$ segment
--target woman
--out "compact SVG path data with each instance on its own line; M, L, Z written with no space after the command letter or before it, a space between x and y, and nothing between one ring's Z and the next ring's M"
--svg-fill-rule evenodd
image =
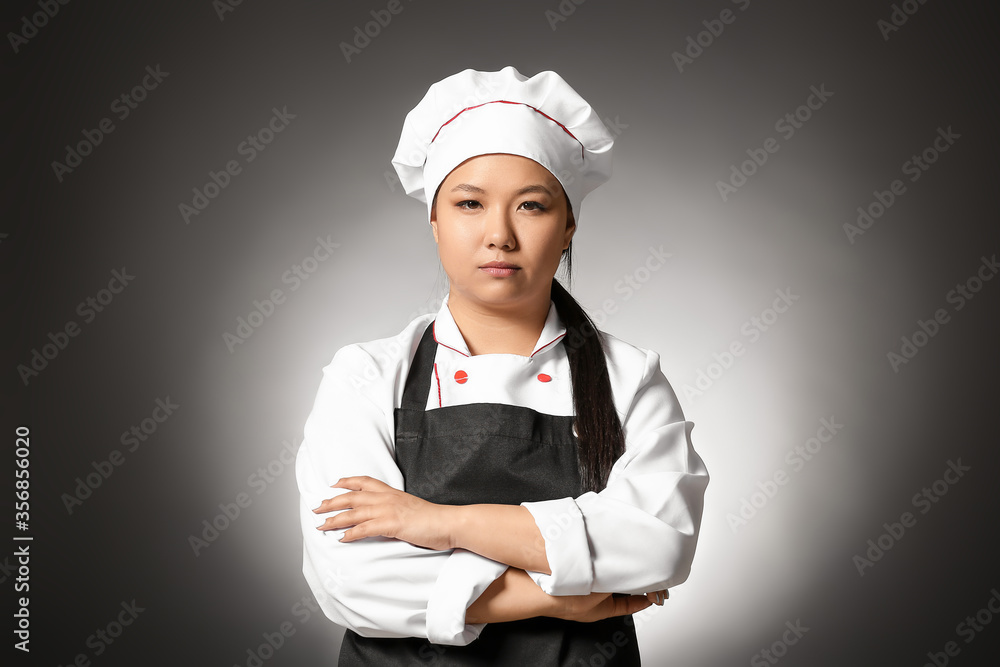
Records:
M425 202L450 290L438 313L418 316L398 336L343 347L326 369L297 460L304 539L304 574L326 615L346 628L340 665L520 665L640 664L631 614L664 600L667 589L686 580L697 539L708 472L689 441L691 428L659 367L659 356L601 332L554 277L562 258L568 259L582 198L610 176L612 137L591 107L553 71L528 78L509 66L497 73L467 70L435 84L407 117L393 164L407 193Z

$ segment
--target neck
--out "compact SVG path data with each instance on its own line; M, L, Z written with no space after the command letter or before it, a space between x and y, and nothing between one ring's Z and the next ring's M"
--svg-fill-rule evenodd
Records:
M498 307L464 298L461 294L451 290L449 294L448 307L472 355L505 353L530 356L544 326L550 307L550 293L528 303L505 307Z

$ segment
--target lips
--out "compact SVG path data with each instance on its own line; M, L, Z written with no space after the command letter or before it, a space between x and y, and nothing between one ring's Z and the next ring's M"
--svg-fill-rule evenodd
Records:
M497 278L502 278L514 275L521 268L511 263L497 261L492 261L481 266L479 269Z
M521 268L516 265L510 263L497 261L492 261L485 264L479 268L517 269Z

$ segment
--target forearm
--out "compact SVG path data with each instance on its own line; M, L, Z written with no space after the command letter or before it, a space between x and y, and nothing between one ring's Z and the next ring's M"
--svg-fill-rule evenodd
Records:
M463 506L454 506L454 518L451 528L453 547L462 548L518 569L551 575L551 570L547 559L544 540L531 513L522 506L491 504L479 504Z
M629 595L617 597L611 594L594 593L587 595L565 596L550 596L540 589L525 571L509 567L466 610L465 623L469 624L509 622L539 616L546 616L582 622L591 622L614 616L619 616L637 613L654 603L662 605L667 591L658 591L643 595Z
M557 600L542 591L523 570L510 567L493 582L467 609L465 622L469 624L506 622L541 616L553 615L555 613Z

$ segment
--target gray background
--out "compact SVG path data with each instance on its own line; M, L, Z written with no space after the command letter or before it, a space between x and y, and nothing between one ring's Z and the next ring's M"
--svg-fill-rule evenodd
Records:
M195 2L69 3L15 51L4 43L6 171L2 228L5 454L0 475L13 491L14 426L31 428L31 664L69 664L81 653L100 665L162 664L241 665L284 622L295 631L264 665L335 665L341 631L322 616L306 617L294 472L279 459L286 441L296 448L324 366L341 345L395 334L418 313L436 311L447 286L422 207L387 178L403 118L431 83L462 69L556 70L617 128L614 177L588 199L578 219L573 293L596 316L613 303L600 328L660 354L712 475L694 570L665 606L637 616L644 665L747 665L797 620L810 630L780 660L787 665L922 665L953 640L960 650L949 665L985 665L1000 654L1000 617L969 639L956 626L985 607L1000 580L995 470L1000 280L991 280L959 311L946 295L1000 249L997 227L996 23L981 3L928 1L885 39L877 24L894 12L890 2L562 2L565 21L549 23L560 2L409 2L349 64L341 48L386 2L244 2L220 18L209 0ZM222 336L277 287L288 299L232 353ZM243 171L187 225L177 209L233 158ZM850 242L842 227L899 177L907 189L865 233ZM894 371L886 357L941 307L951 317L911 361ZM59 183L51 164L107 116L116 128ZM81 332L25 386L16 370L72 319ZM781 147L725 202L715 186L770 137ZM861 577L853 560L908 510L917 522ZM117 448L125 460L71 515L62 498ZM252 503L197 556L188 541L242 492ZM136 278L90 323L76 309L124 266ZM948 127L961 137L914 183L900 169ZM671 57L728 8L736 18L681 72ZM180 407L131 453L119 439L167 396ZM267 124L275 107L296 116L251 163L236 147ZM157 65L170 74L122 121L110 106ZM100 656L88 638L134 599L144 610ZM807 101L812 85L834 93L789 139L776 132L775 122ZM922 515L911 500L957 460L971 469ZM314 251L319 236L341 245L297 290L281 275ZM831 417L843 428L798 471L785 458ZM788 481L737 531L728 517L780 470ZM743 328L787 288L799 299L753 342ZM699 395L687 390L735 340L746 350ZM13 541L0 553L7 624L13 625ZM40 9L36 2L20 2L3 11L5 36ZM673 255L658 272L641 272L651 245ZM621 289L624 276L640 278L638 291ZM271 465L270 483L254 475Z

